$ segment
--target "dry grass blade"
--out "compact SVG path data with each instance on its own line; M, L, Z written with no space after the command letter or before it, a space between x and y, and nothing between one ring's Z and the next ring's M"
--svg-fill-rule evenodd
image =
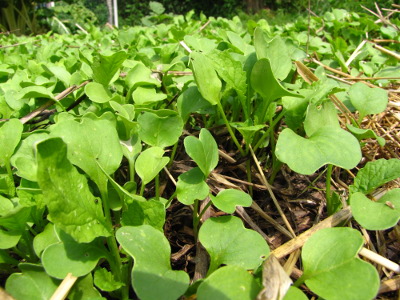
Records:
M280 206L278 201L275 196L268 182L265 177L264 173L261 168L258 160L251 146L249 146L250 151L252 156L263 182L262 182L266 187L276 207L286 226L290 232L293 238L294 237L296 236L294 231L291 226L284 213Z
M383 293L396 291L400 290L400 276L399 276L394 277L394 278L383 281L379 289L379 294Z
M50 299L51 300L65 300L70 290L78 278L78 277L73 276L72 273L68 273L67 275L56 290Z
M339 224L344 223L350 219L352 215L350 208L345 208L331 216L322 221L308 230L279 247L272 252L278 259L282 258L296 250L302 247L309 237L321 229L326 228L334 227Z

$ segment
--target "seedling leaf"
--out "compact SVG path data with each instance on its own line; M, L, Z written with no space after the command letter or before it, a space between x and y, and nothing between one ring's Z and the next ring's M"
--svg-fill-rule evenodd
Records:
M106 269L104 268L100 268L96 270L94 274L94 284L101 290L110 292L118 289L122 287L124 284L115 280L114 275Z
M400 177L400 159L380 159L378 160L369 162L358 172L356 177L354 180L354 184L350 186L350 192L352 193L361 192L367 195L376 189L384 184Z
M85 92L89 99L94 102L99 103L103 103L108 102L112 98L112 94L111 93L106 86L96 82L89 82L85 87Z
M309 175L313 173L322 166L328 164L332 164L347 169L353 168L358 164L361 159L361 152L359 144L356 138L348 132L338 128L322 127L316 131L307 139L298 135L288 128L284 129L279 136L276 148L276 155L279 160L285 163L294 171L302 174Z
M363 239L361 235L357 230L350 228L327 228L319 231L309 238L305 244L302 251L302 259L304 267L303 277L299 279L304 279L308 288L321 297L328 299L373 299L378 291L380 282L378 273L373 266L357 257L357 253L361 248L363 244Z
M139 133L140 139L149 145L158 147L162 148L173 145L177 142L182 133L183 127L183 122L180 116L176 114L161 117L153 113L145 112L138 117L138 122L140 126Z
M203 281L199 286L197 294L199 300L218 299L243 300L250 300L255 299L260 288L260 286L251 274L247 272L247 270L238 266L224 266L217 270Z
M373 201L368 198L362 193L358 192L351 195L350 203L351 205L353 215L356 221L367 230L385 230L396 225L400 218L400 189L394 189L389 191L377 201Z
M387 92L383 89L379 88L371 88L363 83L359 82L354 84L350 87L349 93L351 104L359 111L361 118L369 114L376 114L384 111L388 103L388 96Z
M163 157L164 151L161 147L151 147L142 152L138 157L136 161L135 166L138 175L142 180L144 185L153 180L156 175L166 166L169 161L169 157Z
M218 162L218 147L212 135L208 130L203 128L200 132L199 139L192 136L185 137L184 143L185 149L187 153L196 163L206 177L207 177L213 169L217 166Z
M132 272L132 285L139 298L145 300L158 299L162 294L162 298L166 300L174 300L180 297L186 290L189 284L189 277L184 271L172 271L170 263L170 258L171 250L168 241L162 232L148 225L143 225L137 227L125 226L119 229L116 234L117 239L126 252L134 258L135 262Z
M220 95L222 84L215 70L211 61L204 55L196 52L191 52L191 63L194 77L197 84L199 90L204 99L208 100L212 105L216 105L220 100Z
M161 231L162 232L165 221L165 215L166 213L164 205L159 201L154 200L142 201L134 200L127 205L127 209L122 213L121 224L124 226L132 226L149 225Z
M20 141L23 129L22 123L17 119L12 119L0 126L0 166L5 166L5 164L9 163L10 158L14 152L15 148L16 148Z
M251 77L250 82L253 89L263 97L265 101L269 102L275 100L284 96L301 97L300 95L287 91L277 80L274 76L269 59L264 58L259 60L255 63L251 72Z
M186 205L190 205L194 203L195 200L203 200L208 196L209 192L209 187L205 181L205 177L203 173L200 168L196 167L182 174L178 177L177 186L176 184L177 199L182 203Z
M242 206L247 207L251 206L253 200L249 195L242 191L234 189L226 189L219 192L217 196L211 196L211 199L214 205L220 210L230 214L234 213L236 209L236 206Z
M255 231L244 228L242 221L238 218L233 216L225 216L221 217L208 219L201 227L199 231L199 239L210 255L210 265L208 274L212 273L222 264L239 266L246 269L253 269L259 266L262 262L269 254L269 247L263 238Z
M127 54L123 51L119 51L109 56L105 56L100 54L94 59L92 66L93 73L93 77L94 81L99 83L105 86L109 86L108 85L127 57Z
M77 243L71 239L70 240L50 245L44 250L41 257L42 263L47 273L54 278L62 279L66 277L68 272L77 277L83 276L91 272L96 266L100 258L104 256L102 251L95 243Z
M106 225L100 201L97 201L89 189L86 178L78 172L74 166L67 160L67 148L64 142L59 138L52 138L38 143L38 182L44 194L44 200L48 208L50 217L52 222L72 236L76 241L83 242L89 242L100 236L110 236L110 230Z
M45 273L43 267L37 265L25 263L20 263L19 268L23 273L14 273L7 279L5 289L6 287L6 291L16 299L46 300L50 299L52 295L57 288L59 281L55 280Z
M115 118L110 112L104 114L100 117L97 117L93 114L88 114L83 117L81 122L77 122L73 120L63 120L54 125L51 130L51 136L60 136L68 146L68 159L75 165L83 169L98 186L101 190L105 187L107 182L107 178L99 167L99 163L108 174L114 173L120 165L122 157L122 151L117 132L115 128Z

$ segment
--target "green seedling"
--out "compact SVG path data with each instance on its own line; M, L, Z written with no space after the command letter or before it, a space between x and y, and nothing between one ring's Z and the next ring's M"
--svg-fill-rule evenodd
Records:
M148 225L136 226L138 227L126 226L119 229L116 234L118 241L127 253L134 258L135 263L132 272L132 285L139 298L145 300L158 298L161 294L164 299L169 299L173 300L183 295L189 285L189 276L185 272L172 270L170 263L170 258L171 250L168 241L162 232Z
M221 264L238 266L247 269L256 269L269 254L269 247L263 238L255 231L244 228L242 221L238 218L233 216L224 216L222 217L208 219L201 227L199 231L199 240L206 249L210 256L210 265L208 270L208 274L213 273ZM235 234L226 234L229 232ZM253 245L250 247L247 245Z
M357 298L368 299L373 299L377 294L380 282L378 273L372 265L358 258L357 253L361 250L363 243L363 238L359 232L350 228L327 228L319 231L308 239L302 250L302 259L304 266L304 272L300 279L294 285L298 287L303 282L316 294L326 299L353 299ZM351 286L351 288L343 288L343 286Z

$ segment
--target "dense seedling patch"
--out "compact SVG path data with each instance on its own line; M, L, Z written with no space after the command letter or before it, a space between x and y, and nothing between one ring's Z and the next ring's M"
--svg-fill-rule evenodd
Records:
M371 17L334 9L322 17L273 27L264 20L243 25L239 19L192 19L192 15L171 17L170 22L146 27L100 30L93 27L88 34L23 37L1 34L1 45L15 45L0 50L0 285L16 299L60 299L67 294L69 299L225 299L305 299L316 295L325 299L372 299L378 296L380 283L390 280L398 281L399 266L392 262L399 259L398 224L400 216L400 194L396 182L400 176L399 155L398 57L400 37L397 20L374 24ZM386 239L386 252L370 253L382 239ZM57 288L61 283L73 286L61 293Z

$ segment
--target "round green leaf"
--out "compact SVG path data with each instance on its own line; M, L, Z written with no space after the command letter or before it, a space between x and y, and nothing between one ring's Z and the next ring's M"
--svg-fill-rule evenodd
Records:
M255 299L260 289L260 286L251 274L247 272L247 270L237 266L224 266L217 270L203 281L200 285L197 292L197 299L202 300L218 299L225 300L250 300Z
M269 254L269 248L265 240L257 232L245 228L242 222L239 218L232 216L222 216L224 217L212 218L206 220L199 230L199 239L210 255L210 261L209 274L216 270L222 264L239 266L248 269L253 269L259 266L262 262Z
M252 203L252 199L249 195L242 191L234 189L227 189L219 192L217 196L212 196L211 199L214 205L220 210L230 214L234 213L236 209L236 206L240 206L249 207Z
M358 258L357 255L363 244L363 239L361 235L358 231L351 228L326 228L317 232L308 239L303 248L302 253L302 259L304 267L303 278L307 287L322 298L335 300L360 299L373 299L376 295L379 289L380 281L377 270L370 264Z
M135 166L138 175L142 180L144 185L153 180L156 175L167 165L169 161L169 157L163 157L164 151L161 147L151 147L142 152L138 157L136 161Z
M99 83L95 82L89 82L85 87L85 92L91 101L98 103L103 103L108 102L111 98L111 92L103 85Z
M73 273L71 274L77 277L84 276L93 270L96 266L100 258L104 256L102 250L93 243L77 243L72 240L68 240L60 243L52 244L43 251L41 259L46 272L52 277L60 279L64 279L68 273Z
M384 111L388 103L388 96L387 92L383 89L379 88L371 88L363 83L359 82L354 84L350 87L349 92L350 100L353 106L359 111L361 116L364 116L370 114L376 114Z
M353 215L356 221L367 230L385 230L396 225L400 218L400 189L394 189L389 191L376 202L369 199L363 194L359 192L352 194L350 200Z
M355 168L361 159L361 151L358 140L350 133L339 128L322 127L316 131L307 139L300 136L288 128L284 129L279 136L276 148L276 155L279 160L287 164L295 172L307 175L311 174L321 167L327 164L332 164L347 169Z
M178 140L182 133L183 127L183 121L179 115L171 115L163 117L160 117L153 113L145 112L138 117L138 122L140 126L139 133L140 139L149 145L163 148L169 146L174 145Z
M196 163L206 177L207 177L213 169L217 166L218 162L218 147L212 135L207 129L203 128L200 132L199 139L192 136L185 137L184 143L185 149L187 153Z
M23 263L18 266L23 273L13 273L7 280L5 288L6 288L6 291L16 299L44 300L49 300L57 288L59 283L48 275L43 269L43 267L37 265L31 264Z
M133 93L132 92L132 97L135 103L136 104L143 105L161 101L167 98L167 95L162 93L157 93L155 89L150 87L137 87Z
M202 200L206 198L209 193L209 187L205 181L205 177L200 168L196 167L180 175L178 179L176 187L177 197L178 201L186 205L190 205L194 203L195 200Z
M122 227L117 231L116 236L118 241L127 253L133 257L135 261L132 271L132 285L139 298L143 300L148 300L159 299L162 294L162 299L169 300L174 300L180 297L186 290L189 284L189 276L183 271L175 271L171 269L170 260L171 250L168 241L162 232L148 225L136 226L138 227L126 226Z

